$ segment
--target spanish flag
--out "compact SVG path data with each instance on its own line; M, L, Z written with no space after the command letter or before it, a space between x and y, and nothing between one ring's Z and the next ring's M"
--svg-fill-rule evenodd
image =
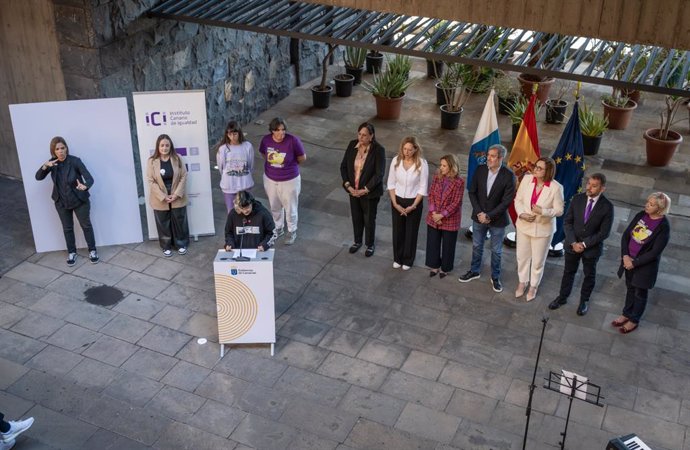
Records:
M538 140L535 107L537 95L533 93L530 99L521 123L520 128L508 158L508 166L514 173L517 179L518 186L525 173L531 173L535 163L540 156ZM508 210L514 225L517 218L517 214L514 208L513 203Z

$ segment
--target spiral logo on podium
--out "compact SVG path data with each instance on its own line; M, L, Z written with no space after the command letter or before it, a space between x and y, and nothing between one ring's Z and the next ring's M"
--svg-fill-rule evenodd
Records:
M229 342L240 337L252 328L256 320L258 313L258 302L253 292L243 283L236 278L231 276L216 274L215 277L217 300L219 342Z

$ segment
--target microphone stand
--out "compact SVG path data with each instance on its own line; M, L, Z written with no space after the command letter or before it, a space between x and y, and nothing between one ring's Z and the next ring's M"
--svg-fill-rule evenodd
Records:
M243 222L242 231L240 234L241 238L240 243L239 255L233 258L234 261L250 261L249 257L242 256L243 240L243 238L245 234L246 218L243 218Z
M533 374L532 382L529 388L529 395L528 404L526 410L526 417L527 415L523 440L523 444L522 449L525 450L526 446L530 419L532 408L532 403L533 399L534 391L536 387L535 383L539 362L545 330L547 323L549 319L547 316L543 316L542 321L542 329L539 344L538 351Z

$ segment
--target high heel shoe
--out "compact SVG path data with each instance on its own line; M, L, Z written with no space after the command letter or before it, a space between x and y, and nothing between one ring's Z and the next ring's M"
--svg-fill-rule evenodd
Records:
M440 272L439 273L439 278L442 279L446 277L447 275L447 273L442 271Z
M519 282L515 292L515 297L518 298L524 295L525 291L527 287L527 283Z
M537 292L537 287L535 286L530 286L530 287L526 296L526 301L529 302L535 299Z

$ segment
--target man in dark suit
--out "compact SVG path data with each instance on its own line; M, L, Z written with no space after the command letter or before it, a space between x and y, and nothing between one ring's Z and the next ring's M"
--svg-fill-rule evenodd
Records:
M499 293L503 290L500 278L501 265L502 243L505 232L505 228L509 223L508 209L515 196L515 177L512 171L502 164L507 151L504 146L498 144L490 147L487 152L486 165L481 165L477 167L471 181L468 192L472 206L472 215L473 245L471 269L466 273L458 278L460 282L468 282L480 277L484 243L487 232L490 232L491 252L491 283L494 291Z
M549 308L554 310L567 303L567 299L572 290L574 279L581 259L584 275L577 314L583 316L588 312L588 303L596 281L596 264L603 251L603 242L609 236L612 226L614 214L613 204L603 195L605 190L606 176L600 173L595 173L589 177L586 187L586 192L574 196L569 207L564 220L565 239L564 243L565 255L565 262L559 296L549 304Z

